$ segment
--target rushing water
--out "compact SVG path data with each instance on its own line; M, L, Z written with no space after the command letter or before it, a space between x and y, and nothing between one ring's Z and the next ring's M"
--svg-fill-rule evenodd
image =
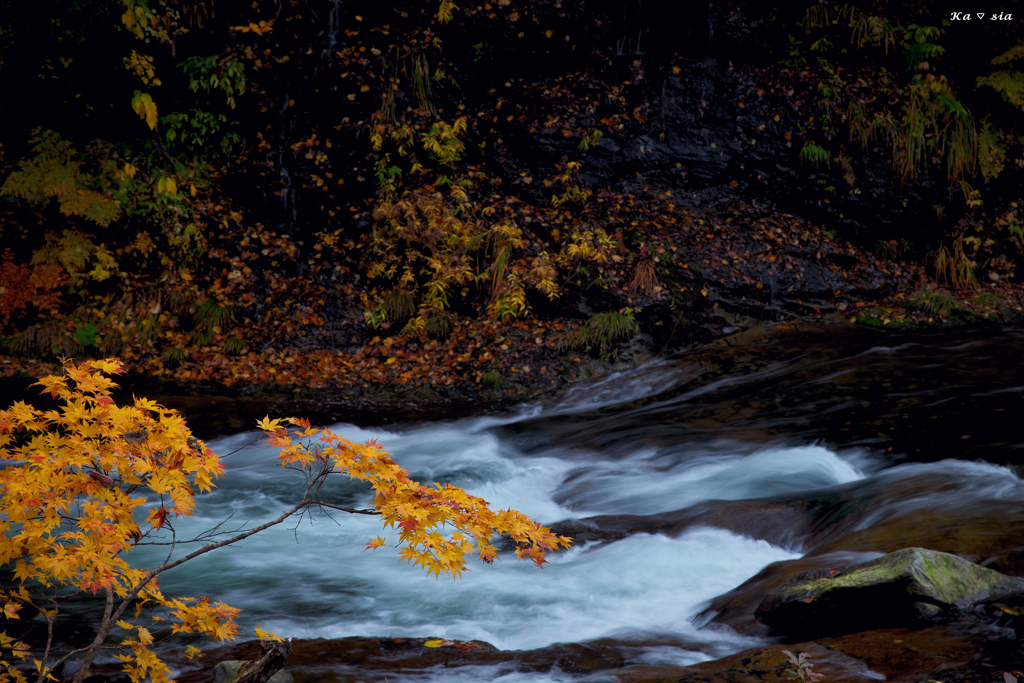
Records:
M1023 485L1011 465L1014 451L1024 443L1018 415L1024 371L1004 364L1005 353L985 353L991 346L1021 350L1021 334L1011 330L926 336L887 345L856 337L824 349L775 349L713 372L690 357L659 361L570 390L556 401L522 406L505 414L377 428L341 423L331 429L350 440L377 439L419 481L451 482L501 508L514 507L543 522L586 531L571 550L554 555L542 570L507 553L492 566L477 564L459 580L435 579L397 559L392 548L363 552L364 542L383 532L378 518L340 513L273 528L232 547L210 553L164 575L161 586L168 595L206 594L240 608L243 633L257 626L296 638L362 636L438 638L487 641L502 649L524 650L604 638L640 645L631 663L686 664L722 656L766 641L747 614L711 600L744 584L771 563L815 557L862 560L905 545L941 545L955 527L979 535L1024 520ZM303 480L276 461L277 452L251 432L213 440L209 445L223 456L227 474L213 494L199 498L196 518L176 524L179 539L229 519L224 529L267 522L300 497ZM981 417L945 412L964 403L1009 418L1006 425L987 423L995 435L983 459L955 460L932 448L925 454L893 452L892 416L927 427L930 414L942 415L943 429L975 433ZM328 497L334 503L363 507L371 500L367 490L339 477ZM1005 569L1012 560L994 551L998 537L970 558ZM135 556L144 566L161 560L166 549L139 549ZM854 413L859 421L854 447L841 441ZM895 380L899 385L887 396L864 394ZM963 455L964 439L950 440L948 455ZM466 671L461 678L490 680L497 674ZM573 680L555 668L549 680Z

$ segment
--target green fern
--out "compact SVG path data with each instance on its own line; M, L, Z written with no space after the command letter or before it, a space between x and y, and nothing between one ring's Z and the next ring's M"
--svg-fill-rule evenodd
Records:
M823 162L827 167L831 162L831 155L827 150L809 141L806 141L799 155L801 160L813 163L817 167Z
M987 85L999 92L1003 100L1024 111L1024 73L1016 71L1001 70L986 76L977 78L978 85Z
M977 77L978 85L987 85L998 91L1004 100L1020 109L1024 109L1024 76L1021 72L1004 70L993 73L986 77ZM990 63L995 66L1006 64L1024 58L1024 43L1020 43L1014 47L993 59Z
M1007 151L1004 142L1006 136L1004 132L998 128L994 127L986 121L978 135L978 163L983 176L986 182L998 177L1003 168L1006 159Z
M0 189L0 195L8 195L39 204L47 204L53 197L57 199L62 213L69 216L81 216L104 227L117 220L121 214L120 203L89 187L95 179L81 171L77 153L68 141L52 130L43 130L36 128L31 139L36 156L32 159L22 161L18 170L12 173Z

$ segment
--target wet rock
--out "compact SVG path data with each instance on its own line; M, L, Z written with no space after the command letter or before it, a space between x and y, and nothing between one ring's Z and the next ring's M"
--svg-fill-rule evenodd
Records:
M772 629L773 633L794 637L837 635L876 628L914 625L956 608L964 609L984 600L994 593L1024 591L1024 581L984 568L954 555L921 548L906 548L854 567L817 569L799 574L766 597L755 611L755 618Z
M781 588L796 575L802 572L846 566L853 566L875 558L865 553L833 553L827 556L807 557L794 560L771 563L738 587L711 600L706 608L693 619L700 626L726 626L744 636L765 637L769 635L770 628L754 619L754 614L766 595Z
M421 672L440 667L447 669L462 667L497 667L508 672L546 673L553 669L576 674L585 674L622 667L647 646L656 645L696 648L696 644L672 640L667 642L623 641L604 639L583 643L557 643L540 649L521 651L499 650L489 643L478 641L454 641L425 638L386 638L348 637L336 639L296 640L289 658L289 671L293 672L295 683L323 682L328 683L383 681L400 673ZM223 656L246 658L258 653L258 644L249 643L228 646L210 654L210 658ZM177 678L181 683L209 683L211 674L210 668L186 670ZM223 663L214 668L214 683L230 683L231 678L224 678ZM188 665L165 656L172 665L185 669Z
M807 654L816 672L825 675L824 681L850 683L864 681L887 681L891 683L924 683L928 681L941 681L945 683L972 683L1001 680L999 672L1021 670L1024 657L1014 630L982 625L968 619L916 630L897 628L881 629L807 642L753 648L719 659L688 666L626 666L614 671L615 680L625 683L726 683L786 680L791 669L783 650ZM595 682L607 679L595 677L586 680Z
M844 654L856 660L866 669L893 683L923 683L927 681L941 681L945 683L971 683L1001 680L999 671L1018 669L1021 653L1012 631L1003 632L967 623L953 623L916 630L902 629L880 629L816 641L819 645L833 652ZM831 680L847 680L847 676L841 675ZM799 650L803 645L794 645L790 649Z

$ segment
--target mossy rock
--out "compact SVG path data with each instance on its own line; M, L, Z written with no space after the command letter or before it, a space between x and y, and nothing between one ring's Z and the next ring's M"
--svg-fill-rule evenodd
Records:
M967 608L995 594L1004 595L1024 592L1024 581L980 566L952 554L921 548L907 548L886 555L864 564L851 567L819 569L799 574L764 599L755 612L755 618L772 629L774 634L800 638L832 636L878 628L916 626L954 610Z
M230 683L236 679L242 666L248 662L240 659L220 662L216 665L212 672L212 683ZM281 669L270 678L266 683L294 683L294 676L285 669Z

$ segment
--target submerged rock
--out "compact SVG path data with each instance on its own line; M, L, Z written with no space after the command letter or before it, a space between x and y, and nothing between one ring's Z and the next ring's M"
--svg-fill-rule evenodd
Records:
M996 595L1005 596L1024 592L1024 581L980 566L951 554L920 548L906 548L854 567L817 569L799 574L780 588L769 593L755 611L755 618L772 629L775 634L794 637L838 635L879 628L909 626L920 623L954 609L965 609Z

